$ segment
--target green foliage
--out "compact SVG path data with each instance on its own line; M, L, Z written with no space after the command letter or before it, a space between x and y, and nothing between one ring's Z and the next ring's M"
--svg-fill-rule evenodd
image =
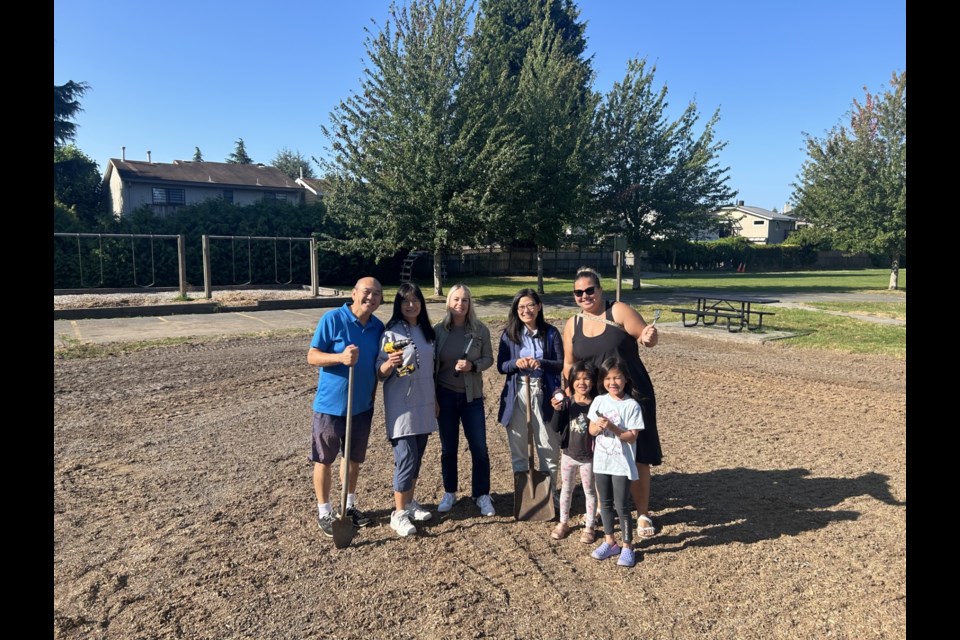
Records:
M244 140L240 137L236 142L235 150L225 159L225 163L236 164L241 164L248 165L254 163L253 159L246 152Z
M816 260L817 256L816 250L809 247L800 246L772 245L762 245L751 243L748 239L737 236L702 242L677 242L667 245L659 244L648 252L651 263L666 265L675 270L735 270L741 263L752 271L776 271L798 269L811 266Z
M329 172L330 192L325 198L332 214L346 232L345 236L324 236L326 247L366 254L378 262L405 250L427 250L436 255L474 240L483 231L476 205L482 191L472 180L480 175L478 167L489 156L468 153L470 129L460 108L459 95L466 62L465 43L469 13L464 0L412 1L402 9L391 3L389 20L377 35L368 31L365 47L369 61L360 91L341 102L330 115L330 126L321 127L332 146L333 158L323 167Z
M97 163L72 144L54 148L53 167L54 202L74 212L77 218L86 223L92 223L101 211L102 178Z
M310 179L315 179L316 175L308 159L301 155L299 151L292 151L287 148L281 148L271 162L271 166L275 167L292 179L300 178L302 170L302 177Z
M890 288L895 288L900 259L906 248L906 71L892 76L889 89L877 96L866 92L863 104L854 99L849 128L840 126L833 129L822 139L805 134L808 157L801 168L794 194L797 215L833 232L835 245L840 249L887 256L891 269Z
M727 186L729 168L717 166L718 156L727 143L715 141L714 129L719 119L719 110L708 120L699 136L694 133L700 117L695 103L691 102L676 121L670 122L666 115L667 86L654 89L655 66L647 69L646 60L630 60L623 81L615 83L598 109L595 127L598 144L600 173L595 189L596 207L605 214L601 223L607 232L624 236L628 247L636 253L652 246L655 240L665 246L681 241L682 254L695 251L682 242L712 224L710 213L736 195ZM634 277L634 287L638 286L639 278Z
M797 246L819 251L826 251L834 249L834 234L831 230L810 226L802 227L794 231L784 240L783 245L792 246Z
M91 88L86 82L69 81L63 85L54 85L54 148L61 146L74 139L77 125L71 121L73 117L82 110L79 100Z
M204 162L200 148L196 145L194 154L192 158L193 163L194 162Z

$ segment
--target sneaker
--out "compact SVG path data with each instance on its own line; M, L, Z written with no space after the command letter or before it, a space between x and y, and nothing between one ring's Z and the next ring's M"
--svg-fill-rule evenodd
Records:
M334 517L333 513L328 513L323 516L318 516L318 522L321 532L328 537L333 537L333 526Z
M615 543L611 545L605 541L591 553L591 557L597 560L604 560L614 556L620 554L621 550L620 546Z
M456 493L446 492L440 502L437 510L442 513L450 511L453 507L457 500Z
M490 495L486 494L476 498L476 503L482 516L492 516L496 514L492 499Z
M416 533L416 528L410 521L409 511L404 510L399 511L393 511L391 515L390 526L400 537L405 537Z
M634 549L625 547L623 547L617 562L617 566L629 567L633 567L636 562Z
M409 515L411 520L418 522L426 521L432 519L432 514L427 510L421 507L416 500L411 500L408 504L406 509Z
M347 509L346 514L347 516L352 518L353 524L356 528L365 527L370 524L371 519L369 517L354 506Z

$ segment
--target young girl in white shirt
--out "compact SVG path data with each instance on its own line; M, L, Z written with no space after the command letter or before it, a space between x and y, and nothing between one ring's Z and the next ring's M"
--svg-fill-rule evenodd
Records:
M631 481L638 479L635 445L638 433L644 426L640 405L631 395L632 386L625 363L618 357L610 357L601 364L598 378L607 393L598 396L593 400L588 413L590 434L595 437L593 469L600 498L604 540L590 555L599 561L618 555L618 566L633 567L636 561L632 542L633 528L627 504ZM622 543L618 545L613 535L614 517L613 512L614 504L619 515Z

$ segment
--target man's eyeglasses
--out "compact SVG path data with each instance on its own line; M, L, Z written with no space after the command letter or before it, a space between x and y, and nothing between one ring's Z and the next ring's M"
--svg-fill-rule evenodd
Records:
M585 289L574 289L573 293L574 293L575 297L579 298L585 295L589 295L590 296L594 295L596 290L596 286L591 286Z

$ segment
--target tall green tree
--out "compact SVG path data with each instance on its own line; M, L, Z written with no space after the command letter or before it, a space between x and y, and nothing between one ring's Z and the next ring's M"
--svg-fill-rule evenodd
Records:
M61 211L73 217L80 223L90 229L94 226L100 212L100 201L102 189L102 177L97 163L72 144L54 148L53 176L55 212L59 206Z
M654 87L655 67L647 68L645 60L630 60L623 80L614 84L597 111L595 125L599 171L594 193L600 228L623 237L634 255L633 288L640 288L640 252L653 246L655 242L669 243L687 239L711 224L710 213L736 196L727 186L729 168L719 166L718 156L727 143L716 141L714 128L719 119L719 110L707 121L698 136L696 132L700 116L696 104L692 101L677 120L671 121L667 114L667 87Z
M299 151L292 151L287 148L283 148L277 152L271 163L272 166L278 169L292 179L300 178L302 173L302 177L312 179L317 177L308 159L301 155Z
M235 150L225 159L225 163L250 165L254 163L253 159L248 155L245 146L244 140L240 137L235 144Z
M471 9L464 0L413 0L401 9L392 2L388 20L378 34L369 32L365 44L368 62L359 91L340 103L330 115L330 124L321 128L331 144L331 159L323 165L331 186L326 199L330 213L348 229L348 239L328 238L330 244L372 255L378 260L404 250L427 250L434 255L434 293L442 295L441 263L444 252L472 242L484 232L482 202L487 192L496 190L501 174L497 162L498 149L472 143L476 131L465 114L461 92L467 60L466 39Z
M487 208L499 238L532 243L538 251L538 290L543 293L543 249L557 247L564 235L564 229L580 220L590 180L591 134L590 125L597 98L590 88L593 78L590 61L582 56L585 49L584 24L578 21L579 12L571 0L486 0L480 4L469 77L481 98L475 101L476 110L487 110L473 119L487 132L477 140L499 139L509 143L508 166L512 187L487 199Z
M194 162L202 162L204 161L200 148L196 145L194 154L192 158L193 163Z
M863 103L855 99L849 115L849 127L837 126L821 139L804 133L808 157L800 169L793 197L797 215L835 234L834 245L841 249L883 255L889 259L890 267L889 289L897 289L900 260L906 250L906 72L893 73L888 88L876 96L865 90Z
M71 120L82 110L79 99L91 88L86 82L79 82L69 81L62 85L54 85L54 148L62 146L75 138L77 125Z

